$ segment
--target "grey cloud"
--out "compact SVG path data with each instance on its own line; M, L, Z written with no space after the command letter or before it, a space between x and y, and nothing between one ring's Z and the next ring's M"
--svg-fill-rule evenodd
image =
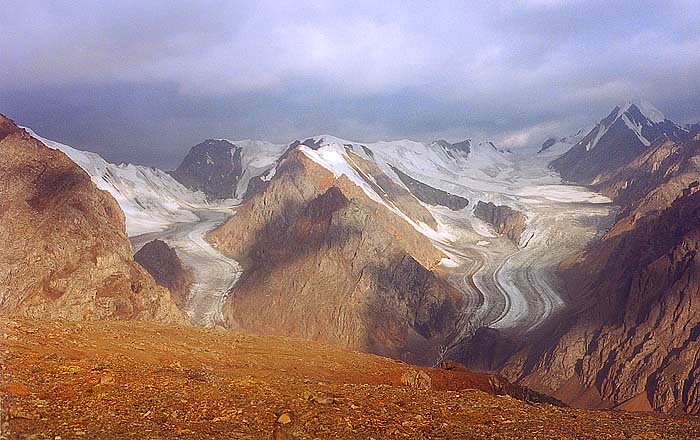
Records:
M343 137L368 140L393 137L411 137L427 140L431 137L486 137L515 146L531 143L551 131L568 132L596 121L619 101L631 96L646 97L677 122L691 122L699 119L700 85L700 13L692 0L661 2L644 1L548 0L478 2L446 1L323 2L282 0L238 1L116 1L10 1L0 22L4 37L0 41L0 111L59 139L97 150L110 158L172 166L175 156L204 136L255 137L279 140L328 131Z

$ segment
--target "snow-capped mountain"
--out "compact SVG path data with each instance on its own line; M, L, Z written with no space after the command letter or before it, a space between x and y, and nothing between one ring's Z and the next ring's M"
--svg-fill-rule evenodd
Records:
M447 191L459 180L469 180L467 187L478 188L486 182L500 181L499 176L512 170L513 165L509 153L498 150L492 142L475 143L469 140L451 144L443 140L425 143L408 140L386 141L371 143L362 143L341 139L328 135L322 135L311 138L321 150L339 150L349 149L355 153L375 162L387 173L393 176L392 167L400 170L415 178Z
M258 140L231 141L224 139L208 139L192 148L177 169L171 173L179 182L191 189L202 191L211 199L244 199L251 179L266 174L282 154L287 146Z
M99 189L109 192L117 200L125 215L128 236L134 236L149 232L160 231L174 223L198 221L195 211L207 205L205 194L187 189L167 173L156 168L129 164L113 164L106 161L98 154L79 150L67 145L43 138L28 128L30 134L48 147L62 151L73 161L89 174Z
M474 190L489 190L503 181L503 177L513 170L513 162L510 154L497 149L493 143L489 142L474 143L469 140L453 144L443 141L425 143L408 140L386 141L363 143L341 139L327 134L306 139L300 148L308 154L338 175L345 173L356 183L361 180L359 176L352 177L354 172L348 161L349 152L374 163L388 176L401 185L401 180L397 171L436 189L465 197L472 196ZM358 185L366 188L368 184L360 182Z
M584 136L591 131L592 128L590 127L579 129L575 133L565 136L558 137L553 136L546 139L536 154L552 157L555 157L565 153L574 145L581 141Z
M452 144L444 140L439 140L433 141L430 145L431 148L435 150L440 150L450 158L455 161L464 160L468 158L471 151L472 142L470 138L466 140Z
M586 151L590 151L598 145L603 137L612 129L614 125L620 121L630 130L634 133L639 141L645 146L649 146L659 135L664 133L664 130L669 128L676 129L681 128L666 119L664 115L657 109L647 102L641 101L637 102L629 101L622 106L617 106L610 115L599 123L587 137L584 147Z
M645 101L630 101L617 106L589 132L568 151L560 157L551 162L551 166L560 173L563 179L567 180L590 183L599 175L611 171L633 159L652 144L660 140L680 140L689 138L689 132L685 129L666 118L661 112Z

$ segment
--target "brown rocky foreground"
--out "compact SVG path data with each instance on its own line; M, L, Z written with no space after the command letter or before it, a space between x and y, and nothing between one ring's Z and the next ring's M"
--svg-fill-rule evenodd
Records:
M401 362L305 340L245 334L146 322L104 321L81 322L0 320L2 434L7 438L60 439L144 438L153 439L247 438L302 439L437 438L460 439L700 439L700 418L691 416L675 417L645 413L579 410L523 401L500 392L525 397L524 390L504 383L500 378L460 370L417 368Z

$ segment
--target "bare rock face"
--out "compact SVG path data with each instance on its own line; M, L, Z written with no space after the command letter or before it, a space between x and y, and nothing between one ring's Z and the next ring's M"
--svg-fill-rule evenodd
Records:
M416 198L422 202L433 206L438 205L447 207L455 212L468 206L469 202L466 198L435 188L409 176L397 168L392 166L392 170L396 173L399 178L409 189Z
M506 369L508 376L571 403L586 406L619 406L623 408L655 410L667 412L700 413L700 340L700 262L697 257L700 246L700 187L697 182L700 160L700 141L681 143L666 142L653 147L637 160L604 180L605 190L623 203L623 210L615 225L601 241L564 267L571 286L575 286L585 308L564 327L556 343L537 355L522 355Z
M520 241L521 236L527 225L527 217L520 212L507 206L501 205L496 205L490 202L478 201L473 214L478 218L493 226L496 232L507 237L517 245Z
M558 138L550 137L543 143L538 153L541 153L552 147L554 145L562 139Z
M237 185L243 173L243 168L241 158L242 149L226 140L218 140L210 139L193 147L176 170L171 173L174 178L187 187L194 190L200 190L213 199L224 199L234 197Z
M242 262L245 271L225 305L224 313L229 326L255 332L297 336L328 341L361 350L424 363L432 363L437 349L451 329L462 301L462 295L436 276L432 270L443 256L426 237L418 233L406 222L381 205L369 199L362 190L344 176L338 178L296 149L279 165L277 173L265 190L248 200L231 220L210 234L208 238L218 248Z
M175 250L162 240L157 239L147 243L134 255L134 259L150 273L158 284L169 289L177 306L182 308L187 298L190 287L193 281L193 276L190 270L186 268L178 256Z
M665 209L680 195L690 187L694 187L700 178L697 173L700 168L700 143L696 140L685 142L665 141L651 148L625 166L612 173L600 176L594 188L612 199L623 208L620 218L629 216L629 220L635 220L650 212ZM636 216L628 215L634 211Z
M0 242L0 315L43 319L59 318L72 320L95 319L152 319L184 323L184 316L176 307L168 290L157 285L151 276L132 259L131 247L126 235L124 216L115 200L106 192L98 190L87 174L60 151L51 150L0 114Z
M472 143L470 139L469 139L456 143L450 143L444 140L436 140L433 144L441 148L447 156L454 160L464 159L468 158L471 152Z

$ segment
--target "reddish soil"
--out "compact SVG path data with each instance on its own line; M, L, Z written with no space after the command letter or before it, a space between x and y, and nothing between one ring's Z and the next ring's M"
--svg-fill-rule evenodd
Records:
M223 438L328 439L438 438L455 439L678 439L700 438L700 418L613 411L578 410L519 400L509 396L497 396L492 393L519 390L491 376L464 371L417 368L401 362L306 340L245 334L147 322L104 321L81 322L0 320L0 341L2 417L1 432L7 438L58 439L110 439L115 438L180 439ZM426 372L432 380L432 389L418 389L403 385L402 376L412 370Z

